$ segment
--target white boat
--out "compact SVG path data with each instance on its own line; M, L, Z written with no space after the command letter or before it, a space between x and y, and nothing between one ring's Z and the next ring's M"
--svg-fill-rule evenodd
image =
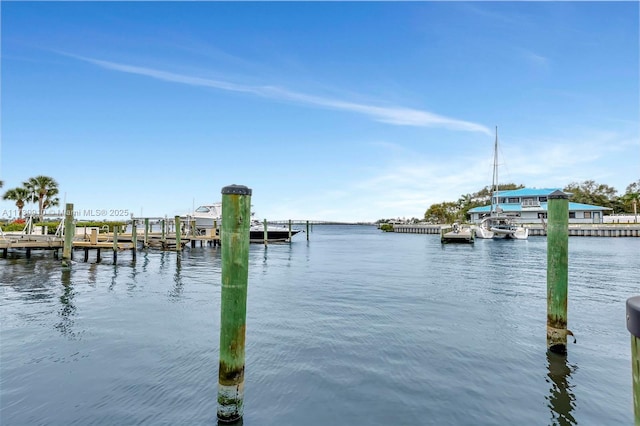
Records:
M484 218L479 225L475 226L476 238L489 239L528 239L528 229L516 223L513 218L504 213L499 205L498 182L498 143L497 126L496 128L496 135L494 147L494 157L493 172L491 194L491 207L489 216Z
M190 214L182 217L188 222L195 220L196 224L196 233L202 235L210 233L214 226L218 235L222 221L222 202L199 206ZM267 224L267 242L281 242L289 240L291 233L291 237L302 231L298 229L292 229L289 232L289 227L279 225ZM250 242L259 243L264 242L264 227L262 223L252 218L250 228Z

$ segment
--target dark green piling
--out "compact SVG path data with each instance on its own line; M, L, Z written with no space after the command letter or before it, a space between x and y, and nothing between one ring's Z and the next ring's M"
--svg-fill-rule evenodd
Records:
M136 259L137 245L137 222L134 218L132 221L132 228L131 232L132 238L132 246L133 244L132 253L132 259L134 260Z
M166 226L165 221L163 218L161 221L161 242L164 244L166 240L165 232Z
M73 211L74 205L71 203L67 203L65 206L64 241L62 262L63 266L69 266L72 254L73 239L75 232L73 220Z
M574 335L567 328L568 278L568 195L560 191L556 191L548 196L547 247L547 348L553 352L566 353L567 335Z
M291 243L292 235L292 222L290 219L288 222L288 238Z
M640 295L627 299L626 306L626 312L627 326L628 330L631 334L631 349L632 371L633 398L634 404L634 417L636 426L640 425Z
M114 225L113 228L113 258L114 264L117 260L118 246L118 235L119 225Z
M175 235L176 251L181 251L181 233L180 216L176 215L174 219L175 219Z
M267 223L267 219L264 219L263 224L263 234L265 248L268 244L268 232Z
M306 224L306 238L308 242L309 240L309 222L307 219Z
M222 188L222 210L221 243L222 269L220 351L218 397L218 405L217 416L220 422L235 422L243 417L245 352L246 309L248 274L249 234L250 223L251 189L241 185L232 185Z
M145 229L144 227L144 237L143 244L144 248L147 248L148 246L149 225L149 220L150 219L146 218L144 220Z

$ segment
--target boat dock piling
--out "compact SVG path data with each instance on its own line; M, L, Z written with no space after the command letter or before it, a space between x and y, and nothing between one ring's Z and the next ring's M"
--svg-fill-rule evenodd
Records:
M267 219L265 218L263 222L264 238L264 242L265 248L267 247L268 243L268 234L267 223Z
M180 216L176 215L174 219L175 219L175 237L176 251L180 251L182 249L181 242L181 231L180 220Z
M67 203L65 207L64 240L63 253L63 257L62 262L63 266L68 266L69 262L71 259L72 253L73 239L75 232L75 227L73 223L73 209L74 205L71 203Z
M231 185L222 188L222 203L223 207L221 232L222 242L221 261L221 278L222 282L221 295L220 352L218 379L218 403L217 416L219 421L223 423L237 422L243 415L245 356L246 310L248 274L250 213L252 189L241 185Z
M547 247L547 350L558 353L566 353L567 335L573 335L567 328L568 266L568 195L560 191L555 191L548 196Z
M640 296L634 296L626 300L626 312L627 328L631 335L631 350L632 372L633 395L635 420L636 425L640 425Z

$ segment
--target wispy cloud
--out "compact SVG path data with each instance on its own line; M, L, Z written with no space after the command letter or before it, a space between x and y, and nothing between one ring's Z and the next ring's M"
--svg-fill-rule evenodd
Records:
M402 126L431 127L439 127L454 130L477 132L491 134L488 128L480 124L448 117L422 110L392 106L388 107L362 104L347 101L316 96L293 91L280 87L267 85L257 86L239 84L226 81L174 73L161 70L72 55L66 55L107 69L127 73L145 76L165 81L195 86L205 87L234 92L249 94L276 100L294 102L307 105L362 114L380 122Z

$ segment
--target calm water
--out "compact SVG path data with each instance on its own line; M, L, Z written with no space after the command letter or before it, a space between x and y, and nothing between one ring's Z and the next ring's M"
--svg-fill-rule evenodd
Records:
M477 241L475 246L440 245L439 236L383 233L373 227L315 226L308 242L302 233L289 245L251 245L247 329L245 425L544 425L548 424L623 425L633 423L629 335L625 323L625 300L640 293L638 281L640 238L570 238L569 328L575 333L578 343L569 345L567 358L546 355L546 238L533 236L527 241ZM67 272L47 253L0 260L0 280L2 293L1 376L1 425L215 425L216 409L220 292L220 249L207 247L185 250L179 260L175 252L140 252L134 265L128 253L120 254L115 265L109 255L99 264L79 261Z

